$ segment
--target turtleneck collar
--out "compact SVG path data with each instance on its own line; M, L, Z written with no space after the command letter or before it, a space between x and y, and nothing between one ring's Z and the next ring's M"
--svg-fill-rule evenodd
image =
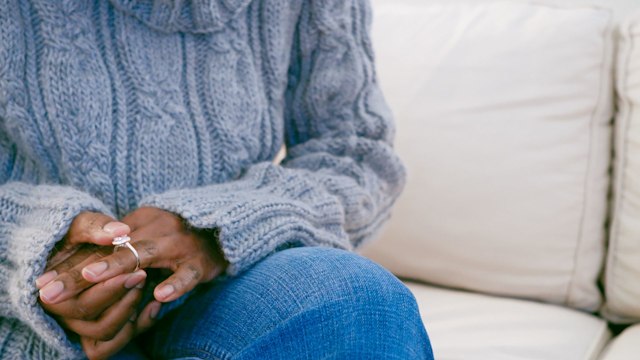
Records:
M212 32L223 28L225 24L237 16L247 7L251 0L109 0L117 9L137 18L151 28L164 32L180 32L203 33Z

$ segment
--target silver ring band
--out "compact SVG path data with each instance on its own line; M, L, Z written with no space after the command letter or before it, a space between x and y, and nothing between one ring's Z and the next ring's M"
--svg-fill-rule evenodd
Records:
M134 270L131 272L135 272L139 270L141 264L139 255L136 249L130 244L130 240L131 240L129 236L121 236L123 237L118 237L113 240L112 243L114 246L114 253L118 251L119 249L124 247L125 248L129 249L135 257L136 261L136 266Z

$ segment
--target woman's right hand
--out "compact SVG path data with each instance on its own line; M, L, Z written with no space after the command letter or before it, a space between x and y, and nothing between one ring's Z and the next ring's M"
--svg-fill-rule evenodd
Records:
M40 290L40 301L43 307L58 320L62 326L80 335L85 352L92 359L103 358L104 354L111 355L128 343L134 334L140 333L150 327L160 307L160 303L153 301L146 306L139 316L134 312L141 300L146 273L142 270L133 273L120 275L96 284L84 281L81 274L81 269L88 264L109 254L113 251L111 247L98 247L89 243L124 235L129 232L129 227L103 214L86 212L80 214L74 219L68 232L48 261L47 272L36 280L36 285ZM64 289L75 289L73 294L62 294Z

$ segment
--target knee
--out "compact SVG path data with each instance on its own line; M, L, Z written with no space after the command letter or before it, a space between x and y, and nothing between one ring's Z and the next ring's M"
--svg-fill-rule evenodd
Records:
M328 344L322 341L323 346L316 350L319 358L385 358L394 353L396 358L419 359L432 359L428 336L423 325L415 298L408 288L387 270L367 259L349 252L325 248L297 248L283 251L272 256L254 270L277 275L281 278L274 282L273 292L294 295L297 307L286 319L283 326L270 333L265 344L291 338L287 334L311 334L311 338L299 337L295 341L307 344L314 343L313 336L333 340ZM355 339L352 334L360 334Z
M273 255L258 266L256 270L278 275L289 287L296 289L296 293L307 301L307 306L316 306L320 302L327 302L337 300L352 299L357 306L369 305L390 307L398 311L417 311L417 305L414 296L404 284L388 271L370 260L351 252L331 248L309 247L284 250Z

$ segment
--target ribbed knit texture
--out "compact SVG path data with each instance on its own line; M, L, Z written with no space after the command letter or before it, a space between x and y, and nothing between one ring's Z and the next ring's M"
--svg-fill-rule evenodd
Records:
M86 209L120 217L140 206L153 206L180 214L194 227L219 229L220 242L234 276L276 250L290 246L328 246L349 249L372 236L389 214L389 210L404 185L404 169L392 150L393 124L377 84L369 35L371 12L368 0L0 0L0 253L0 358L36 359L80 358L79 348L71 344L60 327L38 306L34 281L43 270L53 245L62 239L75 215ZM281 165L271 161L284 143L289 153Z

